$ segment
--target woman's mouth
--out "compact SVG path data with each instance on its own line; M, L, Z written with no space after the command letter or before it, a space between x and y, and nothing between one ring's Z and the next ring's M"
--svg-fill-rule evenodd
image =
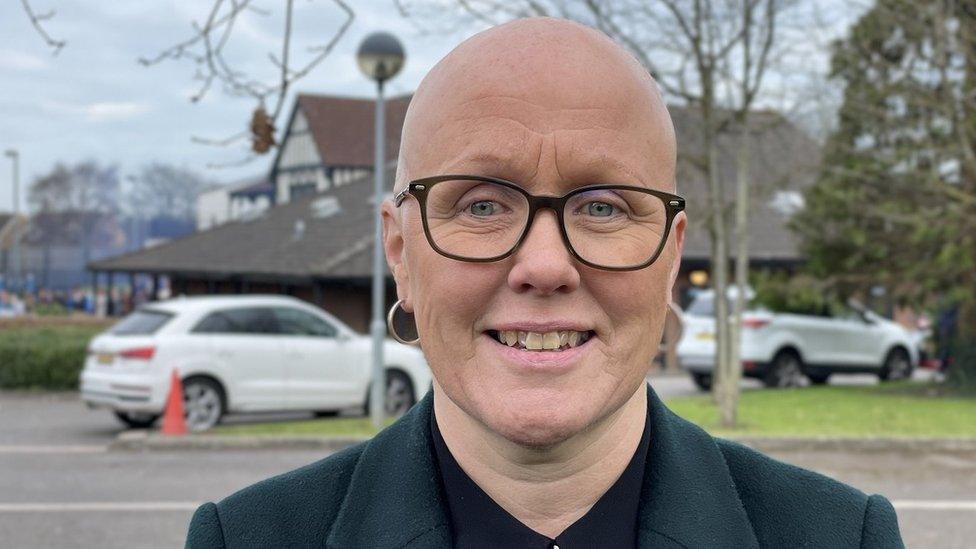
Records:
M583 331L565 330L545 332L535 332L504 330L488 330L487 334L500 343L518 350L534 352L547 351L562 351L583 345L593 334L593 331Z

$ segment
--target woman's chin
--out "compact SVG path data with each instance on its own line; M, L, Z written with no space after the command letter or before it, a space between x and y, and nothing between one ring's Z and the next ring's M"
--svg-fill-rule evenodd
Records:
M593 419L588 417L587 411L572 403L579 400L558 399L554 401L551 395L541 395L538 400L533 399L530 394L522 393L522 399L503 398L482 404L482 420L493 432L514 443L528 447L549 447L570 439L590 425Z

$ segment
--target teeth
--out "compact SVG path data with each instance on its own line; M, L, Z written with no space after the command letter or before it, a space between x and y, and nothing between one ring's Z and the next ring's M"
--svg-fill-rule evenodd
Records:
M543 347L543 338L542 334L532 332L528 332L525 338L524 346L529 350L541 350Z
M584 343L588 338L588 332L569 331L555 331L543 333L516 331L498 331L496 336L498 341L508 346L532 351L551 350L557 350L574 347Z

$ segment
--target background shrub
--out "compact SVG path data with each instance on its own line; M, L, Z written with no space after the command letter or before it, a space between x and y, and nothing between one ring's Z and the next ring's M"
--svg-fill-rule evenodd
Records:
M106 328L112 322L94 321L83 318L72 320L50 318L0 322L0 389L34 389L65 390L77 388L79 375L84 363L87 346L91 339Z
M948 370L947 382L959 390L969 393L976 393L976 343L970 342L957 342L953 347L953 361Z

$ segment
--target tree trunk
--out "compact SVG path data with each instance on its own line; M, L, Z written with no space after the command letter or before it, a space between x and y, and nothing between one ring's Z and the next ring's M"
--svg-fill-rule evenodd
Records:
M729 383L726 389L730 390L726 397L728 411L723 408L722 425L728 428L735 427L737 420L737 408L739 397L739 384L742 376L741 343L742 317L747 301L749 258L749 226L748 222L749 204L749 190L751 167L751 136L748 112L743 112L739 117L738 123L741 129L741 134L737 156L736 206L735 213L735 275L736 297L734 302L730 332L730 351L729 355L730 369Z
M728 383L732 374L729 362L729 316L727 296L728 278L728 244L723 196L718 172L717 127L711 101L704 101L702 107L704 136L703 141L707 158L706 164L711 222L711 250L712 282L715 298L715 366L713 376L713 398L720 409L720 414L724 418L730 415L734 418L735 410L729 408L735 404L728 397L729 391Z

